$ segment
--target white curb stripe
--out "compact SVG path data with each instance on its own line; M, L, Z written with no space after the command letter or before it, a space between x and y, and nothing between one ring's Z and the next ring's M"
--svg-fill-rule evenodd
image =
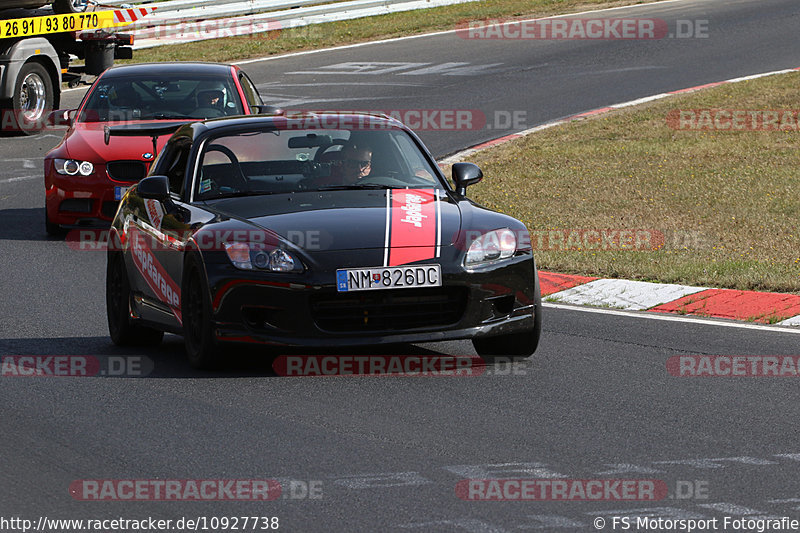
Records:
M777 325L786 326L800 326L800 314L782 321L778 322Z
M679 285L654 283L617 279L600 279L556 293L548 295L547 299L570 304L607 307L626 310L645 310L708 289L701 287L694 287Z

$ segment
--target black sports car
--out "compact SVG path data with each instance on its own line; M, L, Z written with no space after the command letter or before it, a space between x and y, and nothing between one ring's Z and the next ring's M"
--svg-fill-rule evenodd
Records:
M401 123L383 115L300 114L226 118L148 128L143 125L110 127L105 135L158 135L176 129L147 175L124 196L110 230L107 275L107 310L110 334L116 344L160 342L164 331L184 335L188 357L194 366L207 367L218 361L217 343L238 342L293 346L336 346L471 338L479 355L529 356L537 349L541 328L541 303L537 270L525 226L516 219L479 206L466 198L466 187L482 179L480 168L467 162L453 165L452 187L418 137Z

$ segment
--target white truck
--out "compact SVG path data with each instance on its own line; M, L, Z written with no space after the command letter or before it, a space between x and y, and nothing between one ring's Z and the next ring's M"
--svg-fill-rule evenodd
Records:
M41 130L50 111L59 108L62 83L77 85L83 75L97 75L113 65L115 59L128 59L132 57L133 36L108 32L112 28L127 25L152 12L154 8L136 8L132 9L55 13L17 9L0 11L0 108L2 115L0 131L14 130L32 134ZM70 4L77 10L85 0L70 0ZM70 66L74 58L83 59L84 65ZM33 4L43 4L37 0Z

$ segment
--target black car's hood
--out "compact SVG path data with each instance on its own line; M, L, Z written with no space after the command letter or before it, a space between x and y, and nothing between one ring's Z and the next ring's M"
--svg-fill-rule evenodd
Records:
M357 249L394 248L427 247L437 244L444 246L452 244L461 227L461 215L458 206L444 192L431 189L394 189L390 190L355 190L321 191L232 198L207 202L207 206L221 215L248 221L260 227L271 231L309 251L333 251ZM387 220L389 229L387 237Z

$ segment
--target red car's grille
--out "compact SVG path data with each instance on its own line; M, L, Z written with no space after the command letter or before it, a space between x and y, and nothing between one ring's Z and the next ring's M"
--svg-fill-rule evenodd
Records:
M107 172L112 179L119 181L124 181L133 182L138 181L145 177L147 170L147 166L144 162L138 161L111 161L106 163Z

